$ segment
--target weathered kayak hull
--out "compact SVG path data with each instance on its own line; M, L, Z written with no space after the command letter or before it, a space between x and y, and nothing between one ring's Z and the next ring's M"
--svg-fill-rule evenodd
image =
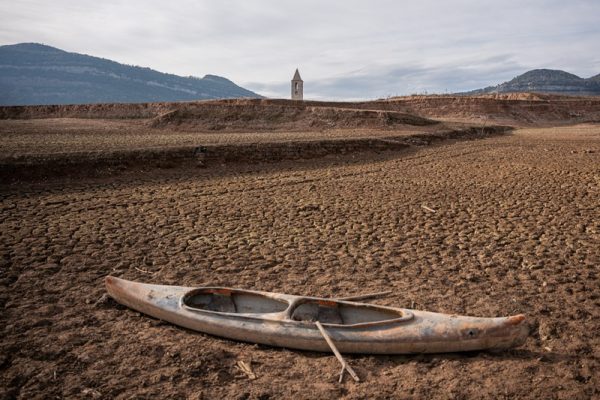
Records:
M265 312L224 312L193 308L186 303L199 288L145 284L107 276L105 283L109 295L119 303L145 314L189 329L234 340L304 350L330 352L329 347L313 321L293 320L302 306L308 312L313 303L337 308L347 313L347 319L357 319L358 323L347 324L322 322L338 348L342 353L391 354L435 353L512 348L523 344L528 336L528 328L523 315L497 318L483 318L459 316L333 300L254 291L240 291L240 295L247 296L250 305L249 310L264 308L250 296L255 296L281 303L277 312ZM368 320L371 314L393 316L388 320ZM234 291L227 288L211 288L211 293Z

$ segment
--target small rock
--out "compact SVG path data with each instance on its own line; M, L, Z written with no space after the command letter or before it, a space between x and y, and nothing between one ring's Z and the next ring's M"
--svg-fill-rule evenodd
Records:
M96 398L101 398L102 396L102 395L99 391L92 389L88 388L85 388L82 390L82 394L87 397Z

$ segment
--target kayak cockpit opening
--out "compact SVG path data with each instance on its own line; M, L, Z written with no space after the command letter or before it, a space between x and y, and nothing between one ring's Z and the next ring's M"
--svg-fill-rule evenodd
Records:
M324 324L343 325L374 324L380 324L392 322L396 322L411 319L413 315L398 309L393 309L379 306L351 304L343 302L313 299L308 299L297 304L293 309L291 313L291 319L297 321L302 321L313 322L318 321Z
M254 318L282 320L311 323L318 321L326 325L333 325L347 327L352 327L378 325L407 321L413 318L413 314L408 310L398 309L382 306L324 299L301 297L293 297L289 299L268 296L257 292L234 289L213 287L194 289L186 293L181 300L181 306L192 311L199 311L239 315ZM267 318L266 314L271 314Z
M222 288L203 288L190 291L183 297L182 301L184 305L192 309L218 312L251 314L276 313L285 311L288 307L289 303L283 300L275 299L259 294L240 290L234 290Z

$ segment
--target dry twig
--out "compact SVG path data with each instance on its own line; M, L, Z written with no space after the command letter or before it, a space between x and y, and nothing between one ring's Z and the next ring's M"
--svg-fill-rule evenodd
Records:
M236 366L244 373L245 373L250 380L254 380L257 378L255 373L252 370L250 364L240 360L236 362Z
M426 206L427 205L422 205L421 207L426 210L433 213L436 213L436 210L433 209Z
M316 321L315 323L322 335L337 358L342 365L342 370L340 374L339 382L341 382L343 378L343 374L346 369L357 383L361 381L358 376L347 362L346 362L328 334L325 330L320 322Z
M379 292L353 296L341 297L337 298L337 300L346 301L351 301L364 300L376 298L385 296L390 294L393 292L390 290L387 291Z
M150 274L154 274L154 272L148 271L137 267L133 267L137 270L143 273Z

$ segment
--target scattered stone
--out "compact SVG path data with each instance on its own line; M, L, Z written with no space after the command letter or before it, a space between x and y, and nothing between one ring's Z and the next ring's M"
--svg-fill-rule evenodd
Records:
M102 394L98 391L94 389L86 388L85 387L82 391L82 394L87 397L90 397L94 399L101 398L102 396Z

